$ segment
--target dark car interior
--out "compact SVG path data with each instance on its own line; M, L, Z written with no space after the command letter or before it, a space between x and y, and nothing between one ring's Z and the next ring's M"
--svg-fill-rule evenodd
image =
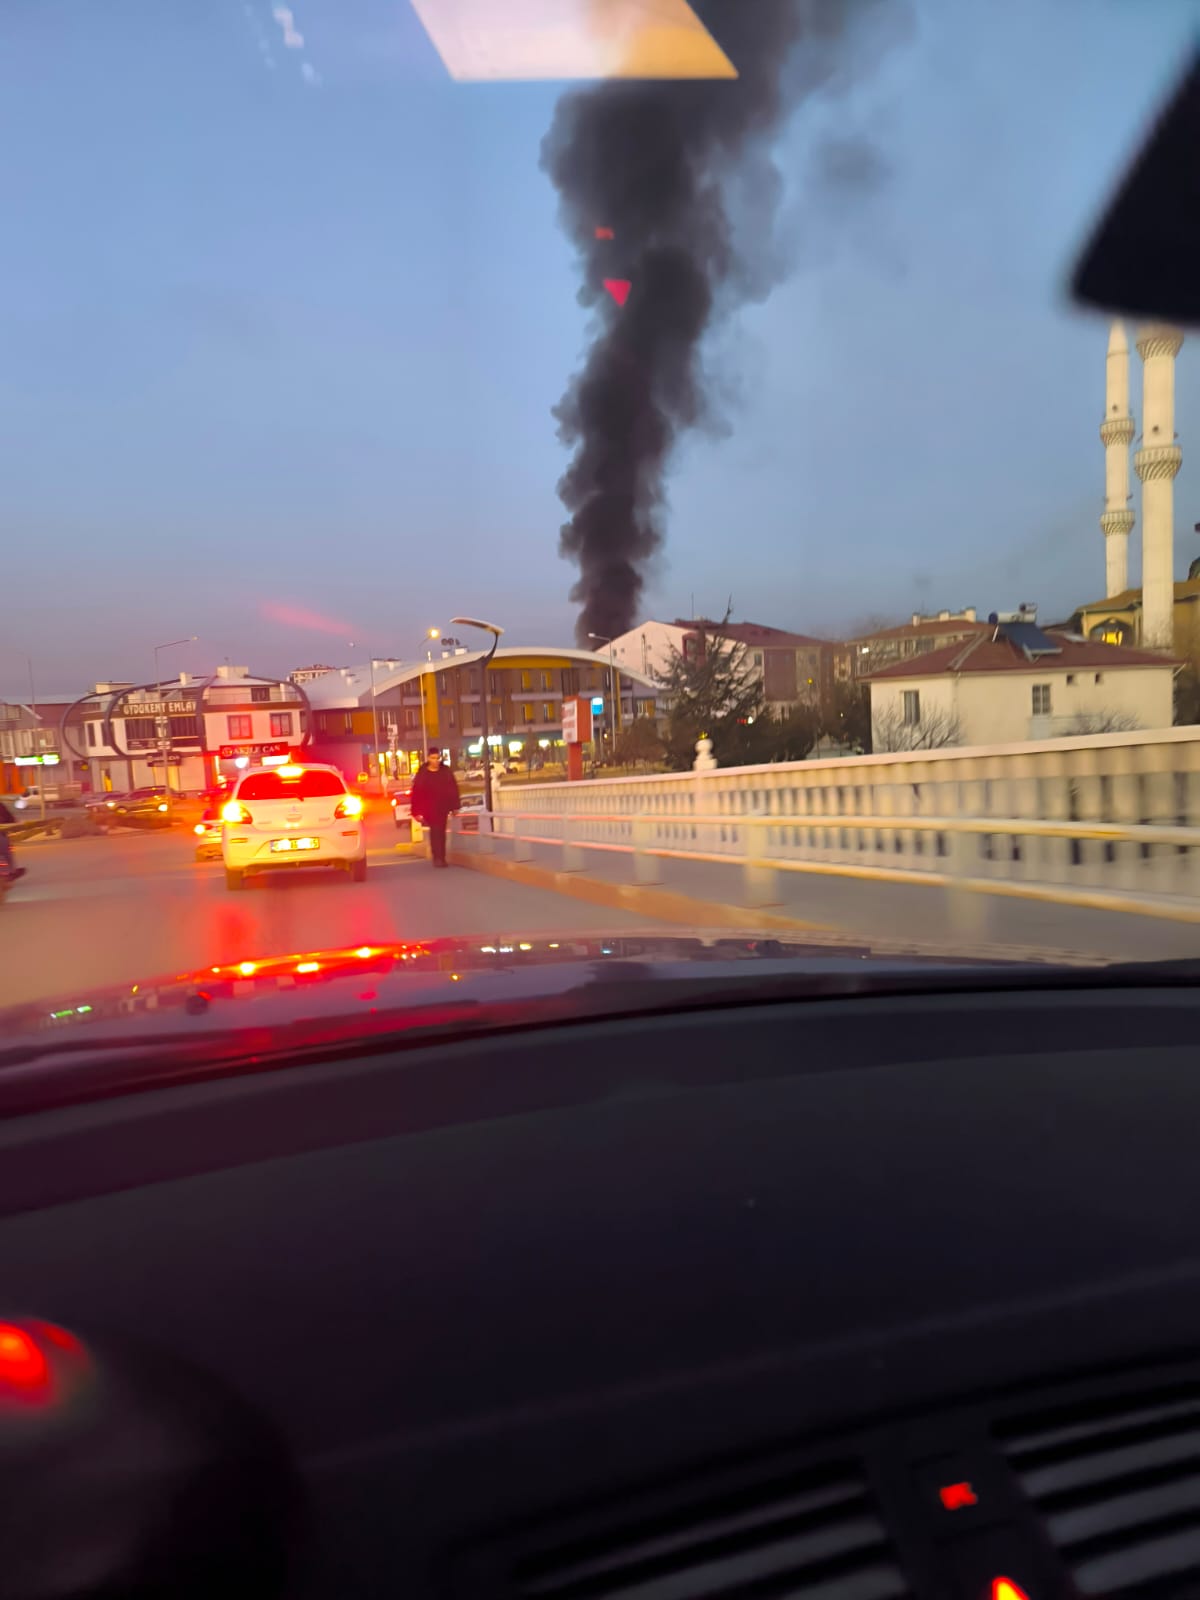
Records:
M0 1251L5 1307L0 1337L0 1594L22 1596L237 1593L388 1596L985 1595L1191 1594L1200 1553L1200 1266L1195 1249L1198 1002L1188 987L1075 988L818 1000L526 1030L175 1087L16 1115L0 1124Z

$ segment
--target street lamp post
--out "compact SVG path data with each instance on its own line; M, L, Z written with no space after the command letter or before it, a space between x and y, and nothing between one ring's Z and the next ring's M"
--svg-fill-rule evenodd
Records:
M418 688L420 697L421 723L423 747L423 761L427 763L429 748L424 684L425 670L422 664L418 676ZM435 627L426 630L425 643L426 662L432 662L432 652L429 647L430 643L441 639L441 630Z
M613 650L614 639L589 632L588 638L596 642L607 643L609 650L610 682L610 699L613 709L611 730L612 746L611 753L615 761L616 748L621 722L621 707L619 685L615 665Z
M489 705L488 670L504 630L499 626L483 620L466 617L455 617L451 619L455 626L472 627L492 634L492 643L482 664L482 722L485 798L485 808L488 815L490 829L493 800L491 762L489 736Z
M165 712L157 714L156 723L160 759L163 766L164 799L168 809L167 814L170 819L171 796L170 771L168 761L171 745L170 722L169 716ZM159 657L161 651L197 641L198 635L158 644L154 648L155 678L159 704L165 703Z
M397 664L394 658L376 658L372 656L370 662L370 672L373 724L373 736L376 778L379 783L381 795L384 791L384 787L381 763L375 670L377 664L386 665L391 672Z

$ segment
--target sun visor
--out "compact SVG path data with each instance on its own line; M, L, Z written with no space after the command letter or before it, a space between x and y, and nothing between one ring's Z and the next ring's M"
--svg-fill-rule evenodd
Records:
M736 79L736 70L686 0L502 0L411 0L415 10L451 76L458 81L645 79Z
M1188 326L1200 326L1200 55L1197 51L1117 192L1077 266L1071 285L1076 300L1100 310Z

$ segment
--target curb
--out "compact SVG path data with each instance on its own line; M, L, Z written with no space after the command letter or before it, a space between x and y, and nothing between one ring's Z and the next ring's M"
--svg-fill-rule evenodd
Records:
M572 872L546 868L481 853L456 852L451 864L528 886L542 888L569 898L609 909L627 911L656 920L710 930L729 928L762 932L777 931L815 935L831 945L861 949L865 938L834 926L747 907L699 899L654 886L612 883ZM1093 966L1108 965L1107 959L1091 953L1039 947L988 945L971 952L975 955L1003 961L1017 960ZM880 954L963 955L959 946L895 939L870 941Z

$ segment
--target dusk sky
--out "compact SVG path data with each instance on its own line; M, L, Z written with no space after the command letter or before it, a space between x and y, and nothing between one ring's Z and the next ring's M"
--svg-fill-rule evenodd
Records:
M264 673L388 654L415 659L423 631L464 610L504 624L507 642L573 643L572 567L559 556L557 481L567 462L551 414L588 341L576 262L556 223L556 198L537 160L561 85L452 83L407 0L289 0L303 48L291 48L263 0L6 0L0 11L0 199L6 224L0 270L0 518L5 562L0 695L25 696L30 655L43 693L82 693L99 679L150 677L155 643L195 633L201 640L168 658L197 672L228 659ZM1198 0L914 0L912 25L841 99L798 105L778 145L795 263L786 284L717 334L708 361L725 395L726 436L692 435L674 461L667 547L645 595L644 616L722 613L832 637L868 617L974 604L985 611L1034 600L1051 621L1104 591L1102 410L1107 324L1068 307L1062 286L1079 246L1191 42ZM1200 550L1200 334L1179 355L1177 415L1184 460L1176 486L1176 576ZM812 175L821 136L844 129L869 137L882 154L886 180L869 192L839 197ZM1140 423L1140 362L1133 360L1131 405ZM1129 570L1141 572L1136 527Z

